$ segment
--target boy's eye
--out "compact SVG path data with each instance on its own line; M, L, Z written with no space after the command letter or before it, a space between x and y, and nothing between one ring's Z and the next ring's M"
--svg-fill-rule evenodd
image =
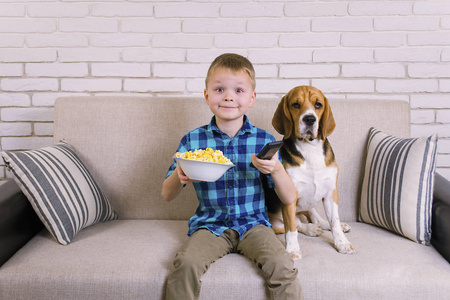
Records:
M243 91L243 90L239 88L237 89L236 90L237 93L242 93Z
M216 88L216 91L219 92L223 92L223 88Z

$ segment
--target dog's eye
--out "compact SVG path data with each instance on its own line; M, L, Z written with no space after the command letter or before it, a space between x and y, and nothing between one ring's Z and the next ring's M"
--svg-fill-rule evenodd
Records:
M315 107L316 109L320 109L323 105L319 102L316 102Z
M292 107L297 109L300 108L300 104L298 103L294 103L293 102Z

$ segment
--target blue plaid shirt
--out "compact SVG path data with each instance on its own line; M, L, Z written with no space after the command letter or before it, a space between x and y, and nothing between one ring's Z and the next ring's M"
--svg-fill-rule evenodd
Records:
M198 198L198 207L194 215L189 222L188 236L192 235L195 231L201 228L207 229L219 236L227 229L231 228L239 233L242 238L244 232L257 225L262 224L270 227L261 180L261 176L268 176L269 187L274 187L273 178L269 175L264 175L255 168L250 166L251 160L251 153L258 153L266 143L274 141L274 137L269 133L252 125L245 115L244 122L239 132L231 139L216 126L214 116L209 124L195 129L188 133L183 137L177 150L179 152L193 151L197 149L205 149L209 147L215 150L221 150L233 163L235 167L231 168L219 179L215 182L193 182ZM166 178L176 169L176 162L169 167Z

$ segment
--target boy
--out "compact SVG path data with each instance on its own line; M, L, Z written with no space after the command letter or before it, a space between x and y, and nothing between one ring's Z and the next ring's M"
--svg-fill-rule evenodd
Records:
M268 285L271 295L275 299L303 299L302 292L292 260L274 233L268 220L261 180L261 176L265 176L281 200L288 205L296 199L295 187L280 162L277 153L271 160L261 160L254 155L267 143L274 141L274 137L267 132L251 125L245 113L254 105L256 97L255 86L255 74L252 64L245 58L236 54L223 54L215 59L208 70L204 95L207 104L214 115L209 124L198 128L183 136L177 151L183 152L209 148L220 150L235 164L217 182L195 182L186 176L180 166L175 163L170 167L163 184L162 195L167 202L173 200L185 185L193 182L199 201L199 205L195 214L189 221L189 239L185 248L176 255L174 262L175 269L167 278L166 299L197 299L200 293L201 277L212 262L229 253L234 252L242 254L255 261L262 270Z

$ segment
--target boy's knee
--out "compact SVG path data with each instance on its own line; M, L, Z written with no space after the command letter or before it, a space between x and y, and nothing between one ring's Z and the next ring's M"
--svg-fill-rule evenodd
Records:
M174 267L178 270L185 272L193 272L198 274L202 274L207 271L206 270L207 268L203 262L196 257L194 256L187 255L184 253L178 253L173 263Z

